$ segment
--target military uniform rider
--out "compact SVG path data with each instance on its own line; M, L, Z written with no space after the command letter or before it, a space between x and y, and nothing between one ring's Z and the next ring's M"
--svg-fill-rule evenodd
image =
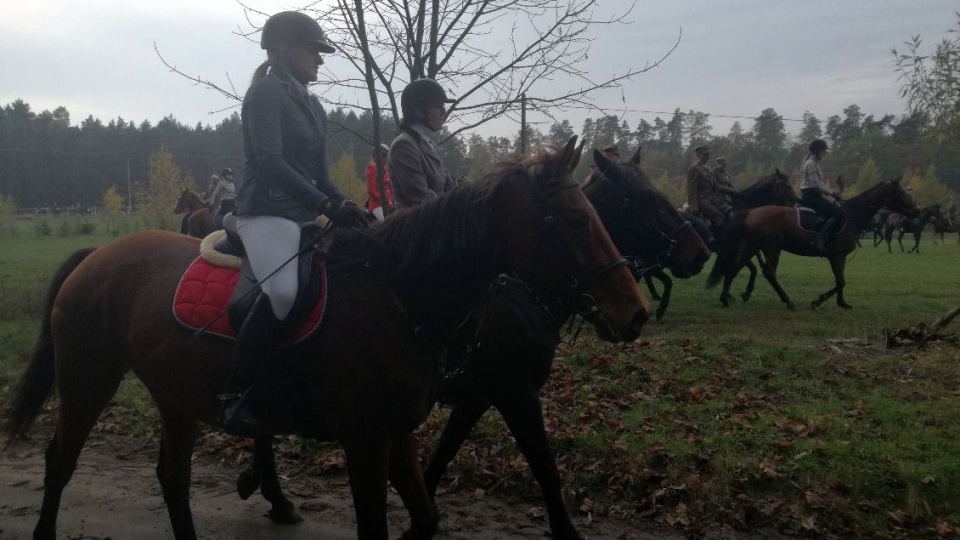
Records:
M715 202L715 183L712 171L706 165L710 152L709 148L705 146L700 146L695 149L696 162L688 169L686 186L687 194L688 212L706 219L714 226L722 226L725 220L725 210L729 212L729 206L719 208Z
M712 194L714 205L721 209L726 216L732 209L732 196L739 194L739 191L733 188L732 181L726 170L727 164L727 160L725 156L716 158L713 170L714 189Z

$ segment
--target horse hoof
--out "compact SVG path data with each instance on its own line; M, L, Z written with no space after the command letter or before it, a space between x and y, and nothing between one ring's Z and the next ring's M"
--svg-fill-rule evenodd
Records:
M746 303L749 299L751 295L749 294L751 293L742 293L741 297L743 302Z
M854 307L844 302L842 303L838 302L838 306L844 309L851 309Z
M814 310L820 310L820 303L816 300L811 302L811 308Z
M792 302L788 302L787 305L788 310L793 311L797 310L796 309L796 307L794 303Z
M655 317L656 322L660 322L663 317L665 313L665 308L659 308L656 310Z
M303 521L302 517L291 504L290 506L282 508L275 508L270 510L269 515L270 519L275 523L283 525L290 525L297 524Z
M237 485L237 493L242 500L247 500L259 487L260 482L258 477L252 470L248 469L239 474Z

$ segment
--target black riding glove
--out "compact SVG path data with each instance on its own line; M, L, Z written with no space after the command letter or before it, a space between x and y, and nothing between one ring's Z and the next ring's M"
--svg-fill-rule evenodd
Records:
M364 211L357 206L354 202L348 199L344 199L338 202L330 197L320 203L320 212L327 216L336 227L367 229L369 224Z

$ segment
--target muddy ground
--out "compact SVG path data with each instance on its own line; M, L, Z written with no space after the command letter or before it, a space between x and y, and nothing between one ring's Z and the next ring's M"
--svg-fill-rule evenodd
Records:
M59 537L73 540L116 539L168 540L172 535L154 468L157 454L157 444L151 440L94 431L82 452L78 468L64 495L58 523ZM200 538L218 540L249 538L333 540L355 539L354 512L345 473L318 476L281 468L282 484L305 520L296 526L275 525L265 516L270 505L257 494L242 502L235 492L235 483L242 464L226 463L214 454L200 452L194 457L191 498L195 523ZM459 493L438 496L442 524L436 538L477 540L541 538L550 537L538 502ZM42 502L43 450L51 434L50 427L36 427L29 441L19 441L0 455L0 540L29 539ZM680 540L684 537L670 531L653 531L654 525L634 524L605 517L589 521L579 515L575 518L581 531L591 540ZM409 521L397 495L391 492L389 517L391 536L399 536ZM748 538L730 531L712 531L710 538ZM750 539L773 538L772 534L754 533Z

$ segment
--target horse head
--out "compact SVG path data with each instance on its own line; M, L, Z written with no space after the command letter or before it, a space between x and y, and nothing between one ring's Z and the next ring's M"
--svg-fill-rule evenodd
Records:
M626 163L618 163L608 159L600 152L594 149L594 159L599 171L583 190L596 208L615 243L625 255L639 259L643 265L667 267L675 276L683 278L695 275L701 271L710 254L701 237L661 192L655 188L641 167L641 147Z
M779 168L775 168L774 172L769 175L762 177L753 184L743 189L740 193L737 206L750 207L755 207L767 205L792 206L796 204L796 197L789 180L789 176L783 173Z
M530 179L526 182L502 182L497 190L502 213L499 221L509 264L520 278L559 296L572 294L574 308L596 327L599 337L612 341L635 339L650 313L650 306L637 287L624 259L612 241L593 207L571 174L581 158L582 146L574 135L561 149L554 151L541 150L533 157L521 163L520 172Z
M920 212L915 200L904 188L901 183L902 176L893 180L881 182L876 188L879 190L878 197L882 198L881 206L886 206L899 213L911 218L917 216ZM873 190L868 190L865 194Z
M178 197L174 211L175 214L179 214L194 211L204 206L202 199L199 194L185 187Z

